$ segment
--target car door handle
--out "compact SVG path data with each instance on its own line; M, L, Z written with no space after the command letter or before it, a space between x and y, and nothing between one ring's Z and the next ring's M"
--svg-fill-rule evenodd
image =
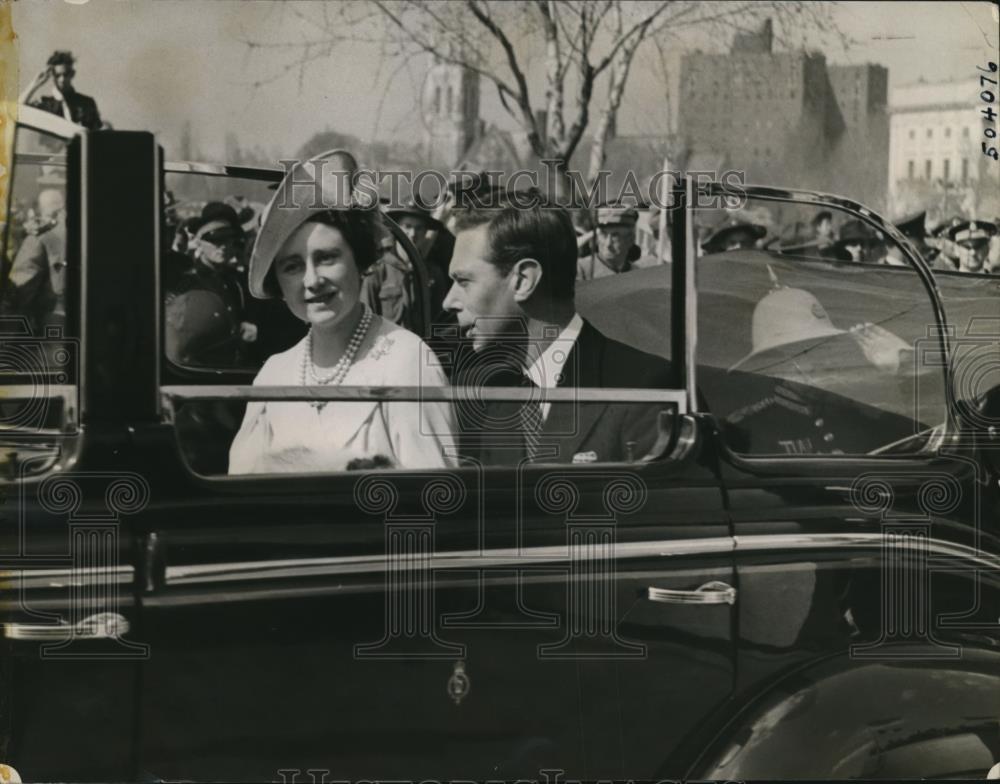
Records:
M735 604L736 598L736 589L721 581L711 581L694 590L678 590L647 587L647 598L651 601L672 604Z
M45 624L4 623L4 637L12 640L33 641L45 641L69 639L117 639L127 633L130 627L128 620L119 614L106 612L89 616L74 625L64 623L59 625Z

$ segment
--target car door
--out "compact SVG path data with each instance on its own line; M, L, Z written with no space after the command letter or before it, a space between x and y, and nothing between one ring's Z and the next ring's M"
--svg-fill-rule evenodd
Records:
M127 426L143 421L145 399L133 384L128 371L141 369L149 356L140 325L130 320L143 291L128 285L131 268L155 265L155 173L159 155L151 135L138 133L94 136L46 112L20 107L5 240L0 336L0 458L3 468L0 515L0 558L3 570L3 761L14 766L25 780L108 780L134 777L138 678L148 649L134 638L139 616L133 593L135 568L129 520L149 501L147 479L131 470Z
M210 458L194 469L201 448L213 448L198 423L233 429L240 415L202 408L199 417L185 417L185 407L275 393L221 382L241 379L228 368L186 368L166 360L160 379L166 422L141 433L141 474L151 476L151 503L138 524L143 562L141 640L151 651L143 667L140 756L143 772L165 778L279 778L312 769L343 778L511 778L556 768L576 777L645 776L680 770L699 733L721 713L734 685L732 624L736 599L729 527L725 517L711 432L683 389L661 391L663 441L656 459L620 464L476 466L429 472L390 470L309 476L224 477L225 464ZM589 390L619 406L629 402L628 390ZM670 324L663 323L663 354L670 355ZM342 388L341 394L385 395L389 392Z
M738 698L746 707L695 770L708 778L979 776L996 758L997 720L988 706L1000 693L994 673L997 542L995 521L996 487L978 444L970 404L990 371L988 321L982 311L945 313L932 274L890 226L831 197L748 188L750 208L769 212L778 223L799 219L807 226L814 211L832 209L836 223L865 219L910 262L905 267L847 261L813 251L769 249L712 254L701 259L702 306L699 350L706 395L722 432L721 468L736 539L736 565L741 595L738 619ZM726 306L731 330L707 316Z

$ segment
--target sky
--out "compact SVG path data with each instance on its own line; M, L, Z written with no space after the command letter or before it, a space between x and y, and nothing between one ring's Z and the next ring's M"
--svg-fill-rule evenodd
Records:
M416 102L428 63L419 59L400 69L399 62L382 57L378 43L345 41L338 44L334 55L318 58L303 71L283 69L290 55L316 34L310 20L322 15L319 3L278 3L264 0L20 0L13 5L13 21L19 44L20 83L24 85L42 68L53 49L71 49L78 58L76 89L97 98L103 116L119 129L145 129L157 133L169 156L176 150L185 120L189 118L196 143L208 160L223 160L226 132L236 132L241 145L292 154L314 133L327 128L367 139L414 141L421 129ZM889 68L890 86L925 80L977 79L976 66L997 59L997 5L984 2L850 2L831 5L834 22L853 41L847 49L806 32L805 43L822 48L830 63L877 63ZM625 134L658 134L671 125L662 66L652 49L634 65L617 127ZM730 42L690 37L672 45L666 61L672 93L676 96L680 57L685 49L724 51ZM503 127L514 127L491 90L484 85L480 116ZM529 83L540 101L543 92L540 52L528 68ZM248 47L247 41L270 45ZM595 96L607 89L599 84Z

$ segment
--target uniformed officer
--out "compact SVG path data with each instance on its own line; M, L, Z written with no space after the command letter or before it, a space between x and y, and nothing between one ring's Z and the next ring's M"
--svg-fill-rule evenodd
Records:
M726 223L716 229L703 244L702 248L705 254L710 254L742 249L754 249L758 247L758 243L764 238L767 232L766 228L762 225L740 220L735 220Z
M940 224L931 231L927 240L929 245L937 250L938 254L932 267L944 271L957 271L959 267L959 249L949 236L950 229L961 224L963 220L956 216Z
M633 269L653 266L658 263L655 257L642 255L641 250L636 243L636 231L639 215L635 208L619 205L599 207L596 214L594 242L596 246L596 252L579 258L577 266L577 280L589 280L605 277L629 271Z
M239 264L243 240L242 229L235 211L230 205L219 202L209 202L191 225L194 263L185 271L173 276L165 297L168 357L179 364L198 366L237 367L246 357L248 344L257 340L258 331L255 323L244 320L245 296L240 276L245 273Z
M712 404L722 414L725 437L735 451L748 454L862 454L912 434L914 423L908 418L875 407L877 401L903 402L912 367L912 348L892 332L871 323L859 324L846 331L835 326L817 297L802 289L777 286L756 305L752 319L752 351L730 368L728 386Z
M948 229L948 237L956 246L958 255L959 269L964 272L983 272L990 248L991 239L997 232L996 226L990 222L980 221L965 221Z

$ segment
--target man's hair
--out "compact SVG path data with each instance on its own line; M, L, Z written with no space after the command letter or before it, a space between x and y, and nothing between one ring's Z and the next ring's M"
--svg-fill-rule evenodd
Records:
M71 70L74 69L75 63L75 59L71 51L65 50L57 50L48 58L47 65L50 67L54 67L58 65L64 66Z
M358 271L362 277L379 258L377 219L375 210L366 208L353 208L349 209L333 209L314 215L301 224L319 223L338 230L351 250ZM265 291L275 297L280 297L281 293L275 266L272 262L263 284Z
M825 210L820 212L815 215L812 221L812 226L817 226L825 220L829 220L832 222L833 218L832 213Z
M576 233L569 213L563 208L549 204L536 192L519 192L515 193L495 193L488 206L463 209L456 214L453 231L455 235L482 226L487 226L488 255L486 260L496 266L506 276L518 261L529 257L537 260L543 266L542 289L555 299L566 300L574 297L578 254Z

